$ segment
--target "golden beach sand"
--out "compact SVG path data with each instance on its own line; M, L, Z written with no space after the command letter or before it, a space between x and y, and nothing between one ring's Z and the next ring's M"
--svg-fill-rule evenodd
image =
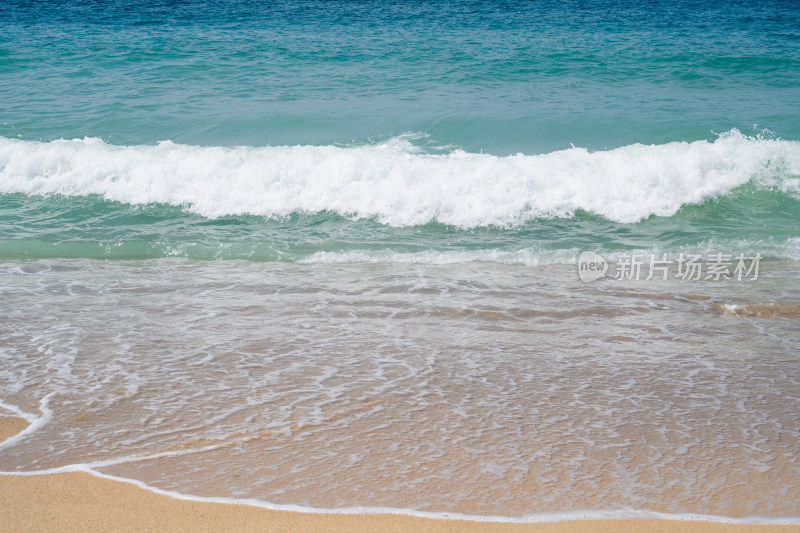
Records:
M182 500L150 492L132 484L104 479L85 473L67 473L39 476L0 476L0 532L136 532L147 531L170 532L227 532L250 531L281 532L432 532L447 532L616 533L650 532L679 533L737 533L800 532L800 526L768 526L736 525L705 522L655 520L617 520L568 522L537 524L516 524L427 519L402 515L376 514L354 515L305 513L269 510L247 505L212 503ZM0 441L24 429L26 422L19 418L0 417Z

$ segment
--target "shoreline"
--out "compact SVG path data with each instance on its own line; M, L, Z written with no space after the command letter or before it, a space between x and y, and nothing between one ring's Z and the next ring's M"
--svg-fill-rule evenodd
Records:
M753 533L800 532L800 525L745 524L692 520L653 519L649 518L586 520L528 523L429 518L406 514L310 512L271 509L246 503L228 502L224 503L180 498L146 489L131 481L114 480L87 472L67 472L39 475L0 475L0 505L4 519L0 525L0 531L138 531L156 529L162 531L234 531L251 530L274 531L331 531L352 532L385 531L410 532L462 532L601 533L620 532ZM27 428L27 421L14 417L0 416L0 442Z
M447 533L463 532L598 533L670 532L683 533L780 533L800 531L800 525L783 525L728 524L719 522L645 519L615 520L592 520L534 523L487 522L425 518L398 514L345 514L271 510L246 504L208 502L179 499L152 492L130 483L109 480L82 472L29 476L0 475L0 494L4 519L0 526L0 531L144 531L148 530L171 531L298 531L364 532L379 531Z

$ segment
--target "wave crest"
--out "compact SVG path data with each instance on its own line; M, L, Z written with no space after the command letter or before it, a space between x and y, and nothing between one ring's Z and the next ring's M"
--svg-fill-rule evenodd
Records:
M796 196L800 190L800 142L752 138L733 130L712 141L676 142L651 146L636 144L596 153L577 147L540 155L493 156L456 150L446 154L422 153L402 136L380 144L363 146L201 147L162 142L154 146L114 146L96 138L39 142L0 138L0 192L35 195L58 194L73 196L94 195L128 204L172 204L209 218L231 215L282 217L295 213L329 211L356 218L372 218L391 226L420 225L435 221L464 228L517 225L533 218L570 217L578 208L620 223L634 223L651 215L672 216L685 204L698 204L752 181L761 187L775 187Z

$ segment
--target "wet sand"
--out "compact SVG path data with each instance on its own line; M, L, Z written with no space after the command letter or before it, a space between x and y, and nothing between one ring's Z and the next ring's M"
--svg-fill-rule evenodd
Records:
M0 415L0 442L1 442L20 432L28 426L28 423L24 419L15 417L9 417Z
M800 532L800 526L763 526L723 524L706 522L652 520L624 520L590 521L532 524L487 523L451 520L436 520L400 515L354 515L316 514L269 510L246 505L211 503L182 500L150 492L132 484L103 479L84 472L39 476L0 476L0 531L80 531L89 532L112 531L204 531L225 532L230 531L355 532L391 531L398 532L516 532L549 533L616 532L738 533ZM27 426L24 420L0 416L0 439L5 439Z

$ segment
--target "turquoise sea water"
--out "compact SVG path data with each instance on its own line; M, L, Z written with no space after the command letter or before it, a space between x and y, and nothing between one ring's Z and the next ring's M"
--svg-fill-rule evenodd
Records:
M800 192L800 11L794 2L325 2L137 2L10 3L0 8L0 194L0 257L188 257L303 260L318 252L408 253L417 251L515 255L517 261L561 262L579 247L618 249L703 249L719 245L733 252L759 249L778 257L798 258ZM262 147L307 146L293 153L252 151L219 158L218 150L238 146ZM736 137L714 153L700 143L720 144L720 136ZM53 141L86 138L104 142L60 144ZM119 159L113 150L125 147L136 153ZM152 147L164 140L176 144L157 153ZM455 160L460 154L473 156L475 162ZM187 181L195 192L179 191Z
M664 517L798 524L800 403L800 5L795 1L339 1L18 1L0 3L0 415L23 416L32 426L0 445L0 473L24 476L77 470L126 479L178 494L309 510L383 511L523 521L599 518ZM680 278L673 265L666 278L580 281L574 264L582 251L594 251L618 266L633 253L661 258L699 255L707 269L714 254L762 259L760 273L740 279Z

